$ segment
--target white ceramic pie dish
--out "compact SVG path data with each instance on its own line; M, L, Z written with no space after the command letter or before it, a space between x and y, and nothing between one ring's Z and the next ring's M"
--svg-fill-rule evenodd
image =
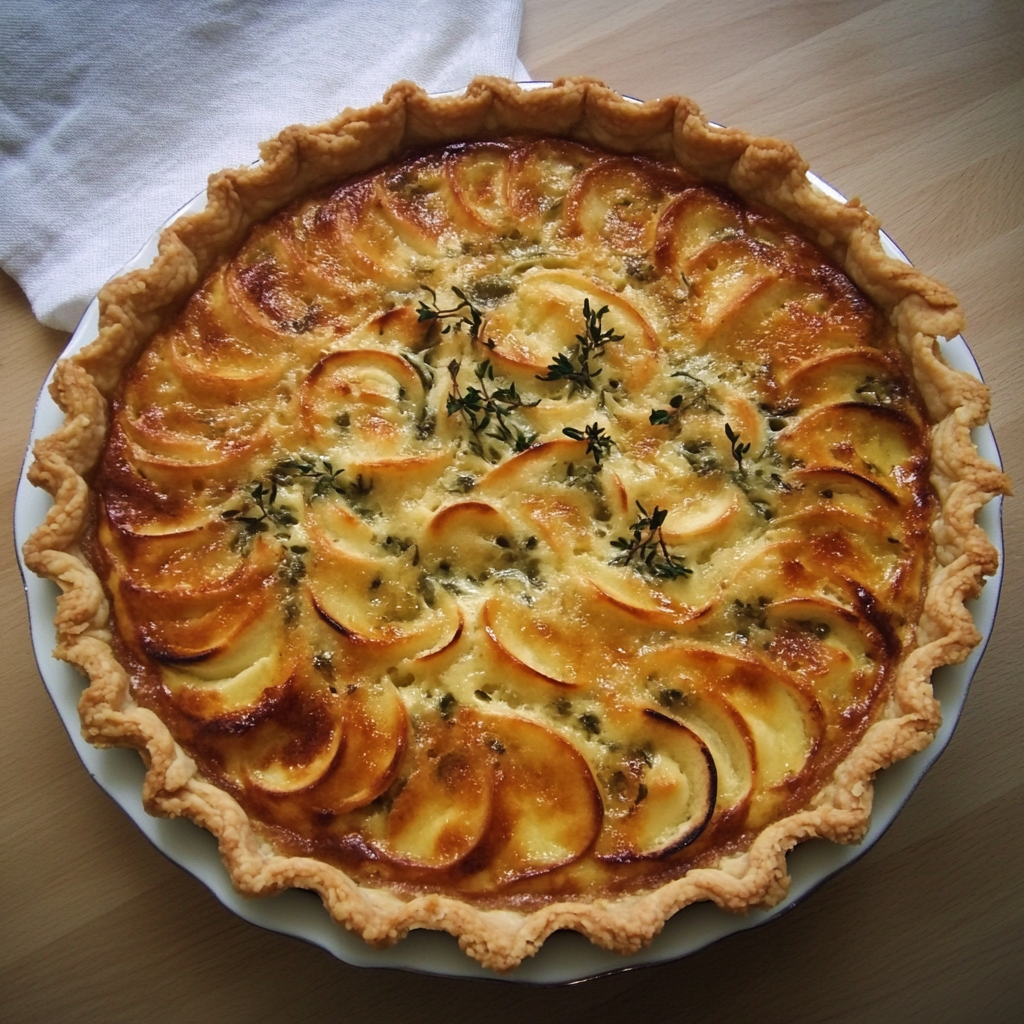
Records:
M264 901L237 895L221 862L214 838L188 821L151 818L142 807L141 790L144 768L134 750L98 750L80 736L77 704L85 682L74 669L50 656L56 641L53 625L56 587L26 571L22 561L34 648L43 680L88 771L125 810L157 848L201 880L227 906L247 921L315 943L352 965L395 967L457 977L495 977L460 951L455 940L443 933L417 931L391 950L372 949L333 922L316 897L294 889ZM792 882L788 897L774 909L735 916L708 904L691 906L674 917L650 947L627 959L593 946L579 934L561 933L551 937L537 955L504 977L510 980L542 984L575 981L612 971L672 960L689 954L726 935L762 924L788 909L834 873L858 858L880 837L950 739L994 621L1002 570L998 571L971 609L983 639L963 665L943 668L934 674L934 686L943 708L943 723L933 743L924 751L889 768L878 777L871 829L861 845L849 848L821 841L802 844L788 856ZM45 516L51 499L27 482L27 455L15 503L15 533L20 562L23 543ZM31 438L32 442L58 429L63 418L44 387L36 409ZM73 354L97 336L98 302L92 302L64 354ZM978 376L978 368L963 338L944 342L944 354L953 367ZM1003 558L999 499L984 508L977 519ZM980 455L998 464L999 456L990 427L974 432ZM120 273L147 266L157 253L158 231ZM171 218L201 210L206 201L203 193ZM841 201L844 197L812 174L812 184ZM883 234L883 244L888 254L905 260L899 249Z

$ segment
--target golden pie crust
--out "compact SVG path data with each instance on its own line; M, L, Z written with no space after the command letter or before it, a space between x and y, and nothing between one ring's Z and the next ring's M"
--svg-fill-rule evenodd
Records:
M526 92L507 80L477 79L462 97L433 98L403 82L377 105L314 128L292 127L264 146L260 165L211 177L207 208L166 228L153 266L118 278L102 291L99 339L58 366L51 392L67 416L62 430L38 443L30 479L55 497L51 514L25 545L26 564L59 584L56 654L90 677L80 705L83 733L93 744L135 746L147 762L144 803L152 814L189 817L215 834L235 887L256 896L295 886L316 890L335 919L373 944L390 945L414 927L449 931L485 966L507 971L566 927L620 953L638 950L683 906L706 899L732 911L776 903L787 892L786 852L806 837L856 843L868 828L874 772L928 745L940 721L930 673L964 658L979 638L965 605L996 567L996 554L974 516L1009 481L976 453L969 431L987 419L988 389L944 364L936 341L959 333L962 311L945 287L882 252L877 221L854 201L840 205L814 188L790 145L710 125L686 98L634 103L585 78Z

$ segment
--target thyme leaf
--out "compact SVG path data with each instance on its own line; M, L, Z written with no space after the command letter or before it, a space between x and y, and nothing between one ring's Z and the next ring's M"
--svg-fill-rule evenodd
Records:
M732 455L737 464L738 470L742 475L745 471L743 465L743 457L750 451L751 443L742 444L739 433L733 430L730 424L726 423L725 428L725 434L731 445Z
M610 449L616 442L604 432L604 428L596 422L585 426L584 431L572 427L563 428L562 433L577 441L587 440L586 454L593 455L596 467L600 467L602 458L610 455Z

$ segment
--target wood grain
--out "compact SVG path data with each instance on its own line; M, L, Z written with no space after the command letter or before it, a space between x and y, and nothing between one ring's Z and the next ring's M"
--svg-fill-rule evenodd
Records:
M699 1021L703 1022L1013 1021L1024 1002L1024 891L1018 866L1024 854L1024 708L1019 683L1024 625L1024 532L1017 500L1005 502L1006 579L996 628L953 741L884 838L862 859L788 914L763 928L737 935L683 961L550 990L352 968L303 943L262 931L232 916L196 881L161 856L84 772L39 679L29 643L24 597L11 543L1 565L5 670L0 732L0 1020L14 1024L48 1021L462 1021ZM915 263L952 285L968 312L967 338L993 391L993 423L1007 470L1024 481L1021 327L1024 315L1024 5L1018 1L728 0L712 4L692 0L526 0L520 56L536 79L586 73L639 98L679 92L693 96L713 119L792 140L820 174L848 195L860 195ZM16 284L0 276L0 371L4 383L2 515L11 523L14 491L38 388L66 338L35 323Z

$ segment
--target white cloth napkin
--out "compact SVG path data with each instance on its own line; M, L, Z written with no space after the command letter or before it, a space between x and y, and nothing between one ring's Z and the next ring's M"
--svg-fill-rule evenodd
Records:
M529 78L517 57L522 0L165 0L0 0L0 265L21 284L39 321L71 331L91 298L167 217L204 189L209 173L257 159L257 144L292 123L317 123L344 109L372 104L395 80L412 79L431 92L462 88L477 73Z

